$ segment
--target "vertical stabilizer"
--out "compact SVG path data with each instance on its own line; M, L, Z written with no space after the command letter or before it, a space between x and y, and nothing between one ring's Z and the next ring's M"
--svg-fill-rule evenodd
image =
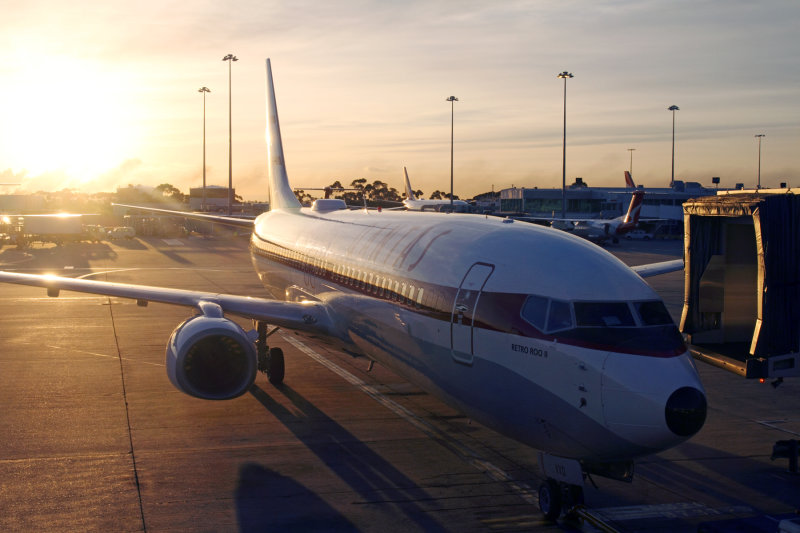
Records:
M624 224L635 227L638 222L640 216L644 195L644 191L638 190L632 194L630 206L624 220Z
M266 59L266 71L267 81L266 93L267 115L267 137L269 168L269 179L270 209L299 209L301 205L289 184L286 170L279 123L270 59Z
M412 200L412 201L417 199L411 186L406 167L404 167L405 180L406 190L406 195L408 200Z
M633 181L631 173L628 171L624 171L625 180L626 184L626 187L631 188L636 188L634 181Z

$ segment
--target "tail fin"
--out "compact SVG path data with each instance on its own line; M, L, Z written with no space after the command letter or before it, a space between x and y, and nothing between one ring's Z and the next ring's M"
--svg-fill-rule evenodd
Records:
M626 184L626 187L631 188L636 188L635 184L632 179L631 173L628 171L624 171L625 180Z
M635 227L638 222L640 216L644 195L644 191L638 190L633 193L627 214L625 215L624 224L633 227Z
M417 199L411 186L406 167L404 167L405 180L406 190L406 195L408 200L412 200L412 201Z
M269 179L270 209L296 209L301 207L288 181L285 164L272 75L270 59L266 59L266 72L267 136L269 168Z

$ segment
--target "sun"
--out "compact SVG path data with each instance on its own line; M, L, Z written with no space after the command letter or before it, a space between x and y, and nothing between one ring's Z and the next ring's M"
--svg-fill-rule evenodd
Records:
M70 57L34 56L21 61L11 74L6 76L3 102L2 153L4 164L34 175L46 172L60 171L80 183L91 179L100 173L116 166L129 157L137 142L135 99L126 82L126 77L112 66Z

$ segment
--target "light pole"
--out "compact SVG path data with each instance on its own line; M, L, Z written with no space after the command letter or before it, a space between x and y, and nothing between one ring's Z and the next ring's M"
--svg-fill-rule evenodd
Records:
M451 102L451 154L450 177L450 207L451 213L454 209L453 200L453 178L454 170L453 172L454 149L454 102L459 100L456 96L451 96L445 100Z
M629 172L633 177L632 168L632 161L633 151L637 150L634 148L629 148L627 149L630 153L630 163Z
M204 86L197 90L203 94L203 193L201 210L206 212L206 93L210 93L210 89Z
M231 63L238 60L238 58L232 54L228 54L221 59L224 61L228 61L229 67L229 179L228 202L228 215L232 215L232 198L233 194L232 183L232 105L231 82Z
M673 118L672 139L672 167L670 187L674 186L675 150L675 111L679 110L679 107L676 105L671 105L668 110L672 111Z
M566 217L566 140L566 83L568 78L572 78L574 74L564 71L556 76L563 79L564 79L564 97L563 128L563 138L562 161L562 219Z
M765 134L756 134L755 136L758 140L758 163L757 186L757 190L761 188L760 182L761 160L761 142L763 137L765 137Z

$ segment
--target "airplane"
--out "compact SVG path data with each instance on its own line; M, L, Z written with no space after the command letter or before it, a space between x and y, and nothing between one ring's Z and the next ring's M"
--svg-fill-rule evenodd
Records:
M611 219L570 219L535 217L522 216L515 219L526 221L543 222L549 222L551 227L577 235L595 243L602 243L611 240L615 243L619 242L619 238L636 228L641 213L644 191L637 189L632 195L627 214Z
M552 227L563 231L567 231L596 243L601 244L609 240L617 244L620 238L637 227L641 211L644 194L644 190L638 189L633 194L626 214L612 219L571 219L536 217L515 217L519 220L542 222L549 222ZM624 171L626 187L636 189L636 186L629 171Z
M641 212L644 195L644 190L636 190L632 195L628 210L626 214L612 219L586 219L584 220L574 219L572 233L594 242L603 242L610 239L615 243L619 241L619 238L636 228Z
M441 200L427 199L417 199L413 189L410 183L406 167L404 168L406 191L406 199L402 202L406 209L412 211L423 211L427 210L438 211L444 211L452 209L454 211L463 212L469 210L469 204L461 200L453 200L452 202L448 199Z
M585 477L593 475L631 481L634 459L673 447L697 433L704 424L707 408L706 395L685 343L659 296L642 278L683 269L682 259L630 268L605 250L562 231L507 219L460 214L351 210L339 199L317 199L310 208L301 208L289 184L284 156L270 59L266 60L270 211L252 220L152 209L146 210L217 222L251 230L251 254L254 267L270 298L186 290L3 271L0 281L46 288L48 296L57 297L62 289L134 299L143 307L150 301L193 307L196 314L176 327L166 344L167 377L178 390L195 397L212 400L232 399L249 391L259 370L276 386L285 380L284 353L267 345L268 327L286 328L363 356L372 364L378 362L485 426L535 448L546 479L539 488L539 507L547 518L555 521L563 510L581 502ZM250 317L256 328L247 332L229 317Z

